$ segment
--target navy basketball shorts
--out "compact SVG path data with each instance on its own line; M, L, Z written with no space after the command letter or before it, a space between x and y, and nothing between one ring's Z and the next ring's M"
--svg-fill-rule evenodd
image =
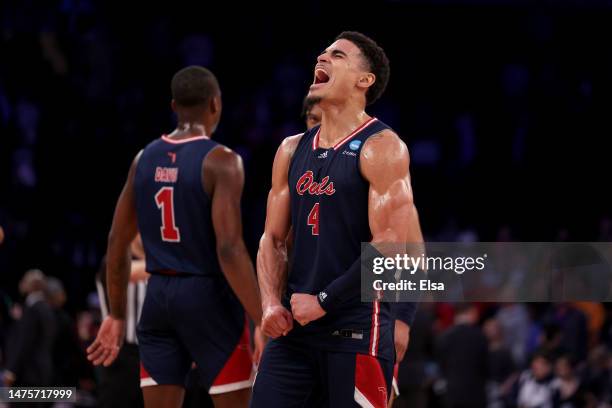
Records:
M386 408L389 394L394 365L393 361L388 361L365 354L323 351L310 346L283 338L270 340L266 347L256 376L250 408L331 407L337 408L352 407L365 407Z
M185 386L186 377L193 364L198 368L203 386L212 394L219 394L252 387L254 373L248 326L243 308L227 284L219 278L200 276L174 276L152 275L149 280L145 299L137 330L141 362L141 387L157 385L176 385Z

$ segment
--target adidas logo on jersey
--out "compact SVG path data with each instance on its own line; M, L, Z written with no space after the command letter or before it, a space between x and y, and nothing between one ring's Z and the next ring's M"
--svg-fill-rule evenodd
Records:
M326 151L322 153L318 156L319 159L323 159L327 158L328 154L328 151Z

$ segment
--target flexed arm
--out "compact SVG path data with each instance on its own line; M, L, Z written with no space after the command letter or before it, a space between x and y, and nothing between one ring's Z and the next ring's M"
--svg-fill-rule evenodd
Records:
M368 202L368 215L373 245L380 243L400 243L405 242L422 243L423 240L417 212L413 199L409 173L409 157L407 147L394 132L387 130L368 138L360 154L361 172L370 184ZM318 297L308 294L292 294L292 309L295 319L303 325L320 318L328 312L333 311L345 302L358 296L361 288L361 261L358 257L348 270L329 284Z
M274 160L272 176L272 187L268 195L266 220L264 233L261 239L257 259L257 266L262 300L263 316L262 328L264 333L269 336L275 338L281 335L285 335L293 328L293 318L291 314L281 303L281 299L286 286L288 262L287 255L287 235L290 229L290 192L288 182L288 172L290 161L301 135L286 138L278 149Z

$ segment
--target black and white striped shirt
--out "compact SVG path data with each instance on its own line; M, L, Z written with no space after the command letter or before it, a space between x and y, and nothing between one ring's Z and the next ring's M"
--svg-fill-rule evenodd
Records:
M127 290L126 328L126 342L130 344L137 344L136 327L141 314L146 292L146 281L139 281L137 282L129 282ZM109 314L109 302L106 282L105 263L96 277L96 285L98 296L100 300L100 307L103 319Z

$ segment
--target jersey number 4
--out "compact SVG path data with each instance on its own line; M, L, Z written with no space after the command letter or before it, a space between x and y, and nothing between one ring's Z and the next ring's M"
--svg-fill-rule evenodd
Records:
M160 189L155 196L155 199L157 206L161 211L162 220L161 233L162 240L168 242L180 242L180 232L175 222L173 196L174 188L167 186Z
M308 216L307 223L307 225L312 227L311 232L312 230L312 235L319 235L319 203L315 203Z

